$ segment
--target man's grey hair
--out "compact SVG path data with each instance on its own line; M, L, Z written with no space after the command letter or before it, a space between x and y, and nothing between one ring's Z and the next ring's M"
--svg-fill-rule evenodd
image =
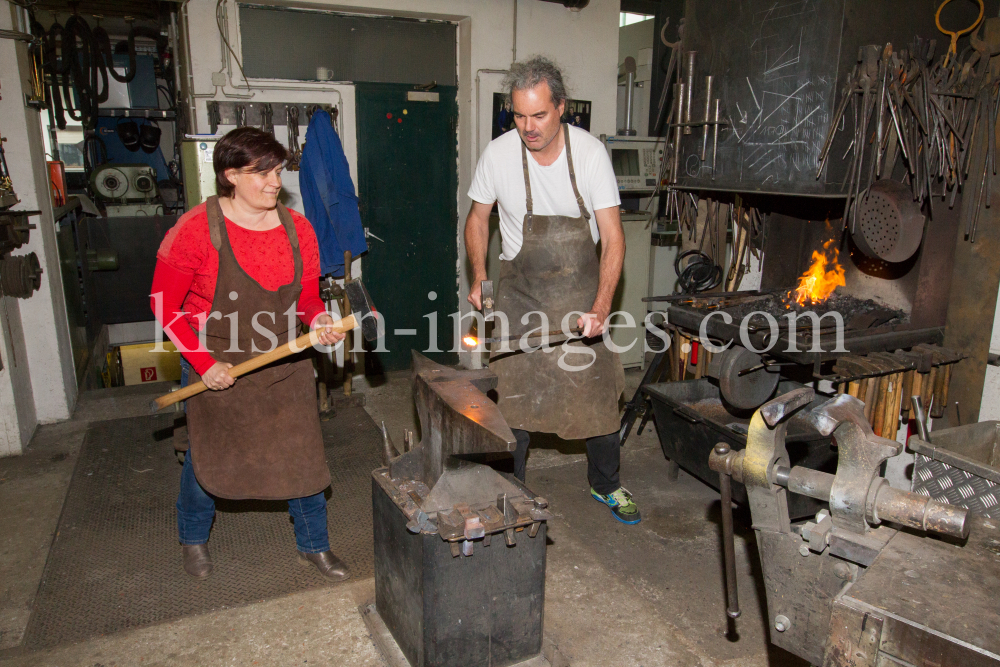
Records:
M562 73L556 64L543 56L534 56L527 60L513 63L503 80L502 87L509 101L513 92L530 89L543 82L547 84L551 92L553 104L557 107L568 98Z

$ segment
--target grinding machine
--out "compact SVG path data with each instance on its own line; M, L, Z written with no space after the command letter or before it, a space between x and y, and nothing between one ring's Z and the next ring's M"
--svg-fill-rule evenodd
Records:
M924 496L893 488L878 473L883 462L901 450L901 443L875 435L864 414L864 403L845 393L810 409L815 393L803 386L764 404L752 417L745 450L735 451L722 442L710 454L709 467L718 473L722 493L725 570L729 618L739 617L732 522L731 479L745 485L761 560L772 643L818 666L845 667L912 665L1000 665L1000 634L997 629L1000 594L1000 527L996 521ZM840 457L835 475L799 466L790 467L785 438L788 422L796 412L810 421L819 433L832 436ZM829 506L804 523L792 523L788 510L789 493L828 501Z
M383 424L385 466L374 471L372 488L374 513L375 603L361 610L381 650L391 661L394 654L413 667L489 666L502 667L531 660L530 665L549 665L542 653L542 624L546 554L546 522L552 518L545 499L532 493L512 476L500 474L481 461L486 454L514 451L516 439L493 401L486 394L497 385L497 377L488 370L460 370L435 363L413 351L413 391L423 437L415 445L407 432L402 453L396 450Z

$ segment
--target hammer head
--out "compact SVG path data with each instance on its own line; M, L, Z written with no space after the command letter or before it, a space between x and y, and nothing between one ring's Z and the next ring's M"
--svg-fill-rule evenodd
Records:
M379 326L378 313L366 289L360 279L345 281L344 290L350 302L352 312L361 327L363 337L370 342L378 339L384 332L384 328Z

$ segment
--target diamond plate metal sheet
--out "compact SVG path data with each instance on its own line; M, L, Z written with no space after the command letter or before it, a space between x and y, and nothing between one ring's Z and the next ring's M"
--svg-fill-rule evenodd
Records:
M183 573L176 526L175 505L181 469L172 447L173 414L97 422L89 428L78 460L22 645L30 649L44 648L182 617L259 601L294 592L332 585L313 568L297 564L293 529L285 501L218 501L216 520L209 543L215 566L212 576L200 582ZM373 574L372 509L370 499L370 471L380 466L381 433L364 409L351 406L322 423L328 464L332 478L328 509L331 549L351 567L353 581Z
M944 502L966 508L975 513L991 518L1000 519L1000 486L992 481L968 472L960 468L948 465L920 454L916 454L913 475L913 492Z

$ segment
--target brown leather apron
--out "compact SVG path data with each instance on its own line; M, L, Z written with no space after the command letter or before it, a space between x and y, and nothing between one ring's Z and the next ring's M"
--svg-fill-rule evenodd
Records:
M288 499L315 495L330 485L330 475L324 454L312 362L307 359L289 362L282 360L239 378L229 390L203 392L187 401L187 420L195 474L200 486L215 496L231 499ZM284 205L277 204L278 214L293 251L295 271L293 281L275 291L266 290L243 270L233 253L217 195L206 201L211 242L219 254L219 271L211 312L221 312L222 318L209 319L205 329L207 348L216 360L236 365L272 348L267 332L277 336L277 346L287 343L297 330L297 317L289 321L288 310L296 311L303 269L294 222ZM231 341L231 317L237 318L236 341ZM199 381L201 377L192 371L188 384ZM256 313L268 313L257 317L256 331L253 319Z
M511 344L512 353L499 353L495 343L491 352L490 369L498 375L497 403L510 428L553 433L564 439L582 439L615 433L620 427L619 397L624 389L624 371L618 356L608 348L600 337L560 343L566 336L552 337L550 346L531 352L520 351L519 342ZM600 265L589 222L590 217L577 186L572 158L568 126L564 125L566 155L571 183L580 211L580 217L534 215L526 149L522 143L522 159L526 192L527 212L522 224L523 244L514 260L501 262L496 310L506 314L512 334L521 334L539 328L540 316L532 315L527 325L521 323L522 316L533 311L543 311L549 319L545 330L561 328L564 315L571 312L586 313L592 306L598 290ZM572 367L585 366L593 357L593 362L584 370L566 370L557 363L566 352L564 363ZM570 317L567 328L575 328L578 314ZM541 339L532 341L537 348Z

